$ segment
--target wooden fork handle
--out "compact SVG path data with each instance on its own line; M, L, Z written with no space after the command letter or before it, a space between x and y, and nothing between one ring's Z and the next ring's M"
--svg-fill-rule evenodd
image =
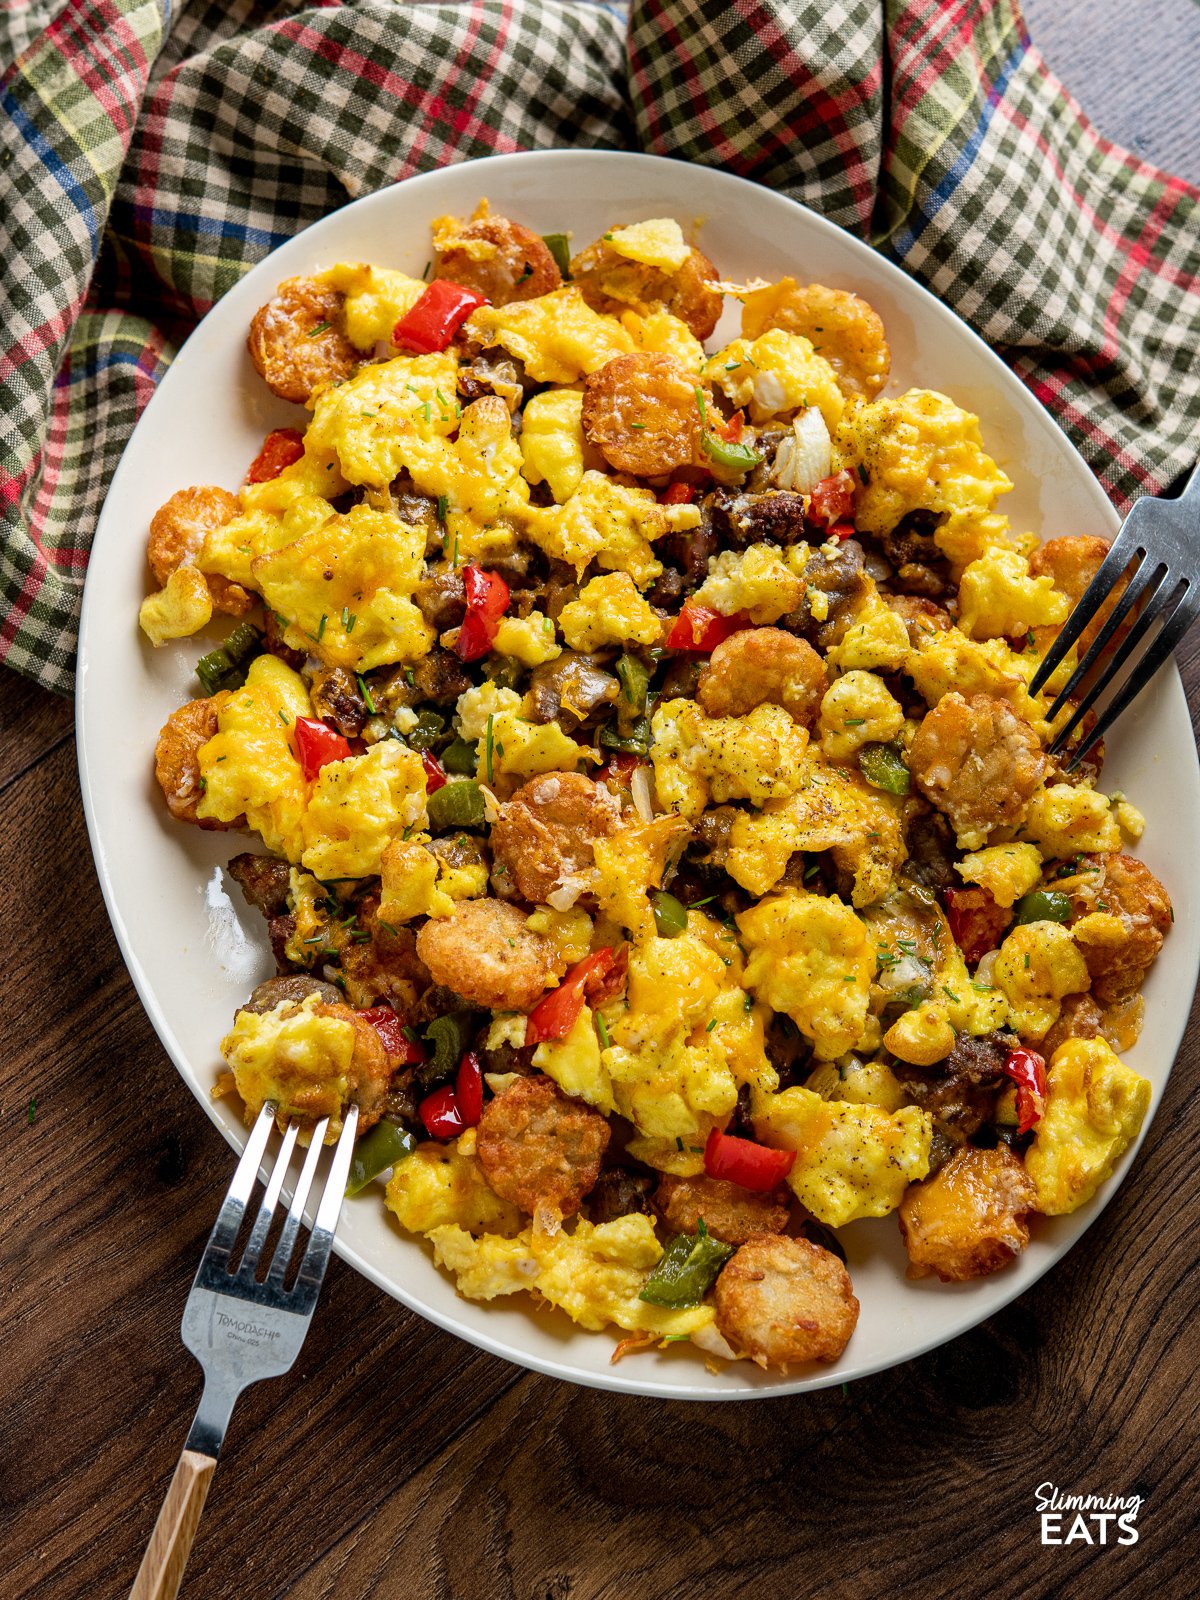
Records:
M175 1600L216 1465L216 1459L205 1454L184 1448L157 1519L131 1592L130 1600Z

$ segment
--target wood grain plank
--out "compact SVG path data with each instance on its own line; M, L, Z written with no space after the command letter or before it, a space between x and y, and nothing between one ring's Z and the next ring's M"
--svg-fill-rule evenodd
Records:
M128 1590L199 1396L198 1370L179 1342L178 1327L188 1285L232 1168L230 1152L199 1110L162 1051L129 983L105 917L83 830L70 742L9 786L0 849L0 880L7 886L0 918L11 959L0 997L0 1123L6 1139L0 1177L3 1405L0 1422L0 1594L14 1596L120 1595ZM334 1260L312 1330L294 1374L248 1392L240 1404L188 1570L190 1593L217 1595L273 1593L408 1477L519 1377L516 1369L446 1337ZM305 1514L280 1518L281 1491Z
M72 701L43 689L28 679L9 669L0 667L0 792L14 778L27 770L51 749L69 737L73 726L74 709Z

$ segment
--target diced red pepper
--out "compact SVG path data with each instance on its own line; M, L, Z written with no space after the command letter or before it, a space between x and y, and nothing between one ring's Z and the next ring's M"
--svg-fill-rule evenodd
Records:
M815 524L833 524L851 520L854 506L855 478L849 471L844 470L816 482L811 492L807 518Z
M587 1000L594 1010L607 1001L618 997L627 985L630 948L628 944L622 944L615 953L612 965L602 976L592 975L586 985L585 992Z
M461 1060L456 1078L455 1092L459 1113L467 1127L478 1125L483 1107L483 1080L480 1060L473 1051L465 1053Z
M743 431L744 421L743 413L740 409L735 411L719 430L723 439L729 442L735 442L739 440Z
M687 504L691 503L695 497L695 486L682 482L673 482L659 496L660 503L672 505Z
M391 341L396 347L426 354L442 351L448 347L460 327L476 308L489 303L486 297L471 289L444 279L434 279L409 311L395 323Z
M467 610L454 647L461 660L468 661L480 658L492 648L500 620L509 604L510 592L507 583L498 573L489 572L471 563L462 570Z
M446 1140L456 1137L467 1125L463 1118L454 1087L446 1084L431 1092L421 1103L418 1110L421 1120L431 1138Z
M831 526L826 530L828 538L842 542L856 536L857 530L852 523L840 522Z
M246 484L256 484L274 479L286 468L302 458L304 451L303 434L298 430L293 428L275 429L266 436L262 448L248 470L244 480Z
M744 1138L726 1134L715 1127L708 1136L704 1153L704 1164L707 1175L712 1178L732 1182L744 1188L759 1192L766 1192L776 1187L790 1171L795 1161L795 1152L770 1148Z
M406 1034L404 1020L389 1005L379 1005L360 1012L361 1018L372 1026L378 1034L389 1056L397 1058L403 1066L424 1062L425 1054L421 1045Z
M1028 1133L1041 1119L1044 1112L1047 1089L1046 1065L1043 1056L1023 1046L1009 1051L1002 1070L1017 1084L1018 1135Z
M344 737L322 721L298 716L295 721L295 736L296 754L306 781L313 781L324 765L348 758L352 753L350 745Z
M445 785L448 780L445 770L439 760L430 751L426 750L422 754L422 763L426 778L426 788L427 794L432 794Z
M743 611L729 616L690 602L684 606L672 627L667 639L668 649L708 654L727 637L752 625L748 616Z
M1013 919L1013 913L997 904L989 890L974 888L949 888L944 891L947 918L954 941L960 947L967 965L973 967L990 951L998 947L1002 937Z
M547 992L528 1015L525 1042L526 1047L540 1042L565 1037L571 1030L579 1016L587 993L594 993L616 964L612 947L603 947L584 958L567 973L558 987Z

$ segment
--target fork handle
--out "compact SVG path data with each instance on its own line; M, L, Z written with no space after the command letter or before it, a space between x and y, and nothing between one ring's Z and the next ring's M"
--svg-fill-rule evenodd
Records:
M181 1455L152 1533L131 1592L130 1600L175 1600L208 1491L217 1463L215 1458L186 1447Z

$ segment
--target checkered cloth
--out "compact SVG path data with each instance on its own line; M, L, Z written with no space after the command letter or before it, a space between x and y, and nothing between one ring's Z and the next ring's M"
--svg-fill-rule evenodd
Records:
M463 0L459 5L368 0L306 8L227 0L69 0L47 21L48 6L5 0L0 8L0 88L0 513L3 517L1 659L55 689L70 690L80 593L98 509L123 445L183 335L250 266L301 227L358 195L450 161L540 146L635 147L725 168L797 198L879 248L972 323L1065 426L1119 507L1166 486L1194 461L1200 425L1200 192L1102 140L1031 47L1013 0L634 0L629 15L573 0Z

